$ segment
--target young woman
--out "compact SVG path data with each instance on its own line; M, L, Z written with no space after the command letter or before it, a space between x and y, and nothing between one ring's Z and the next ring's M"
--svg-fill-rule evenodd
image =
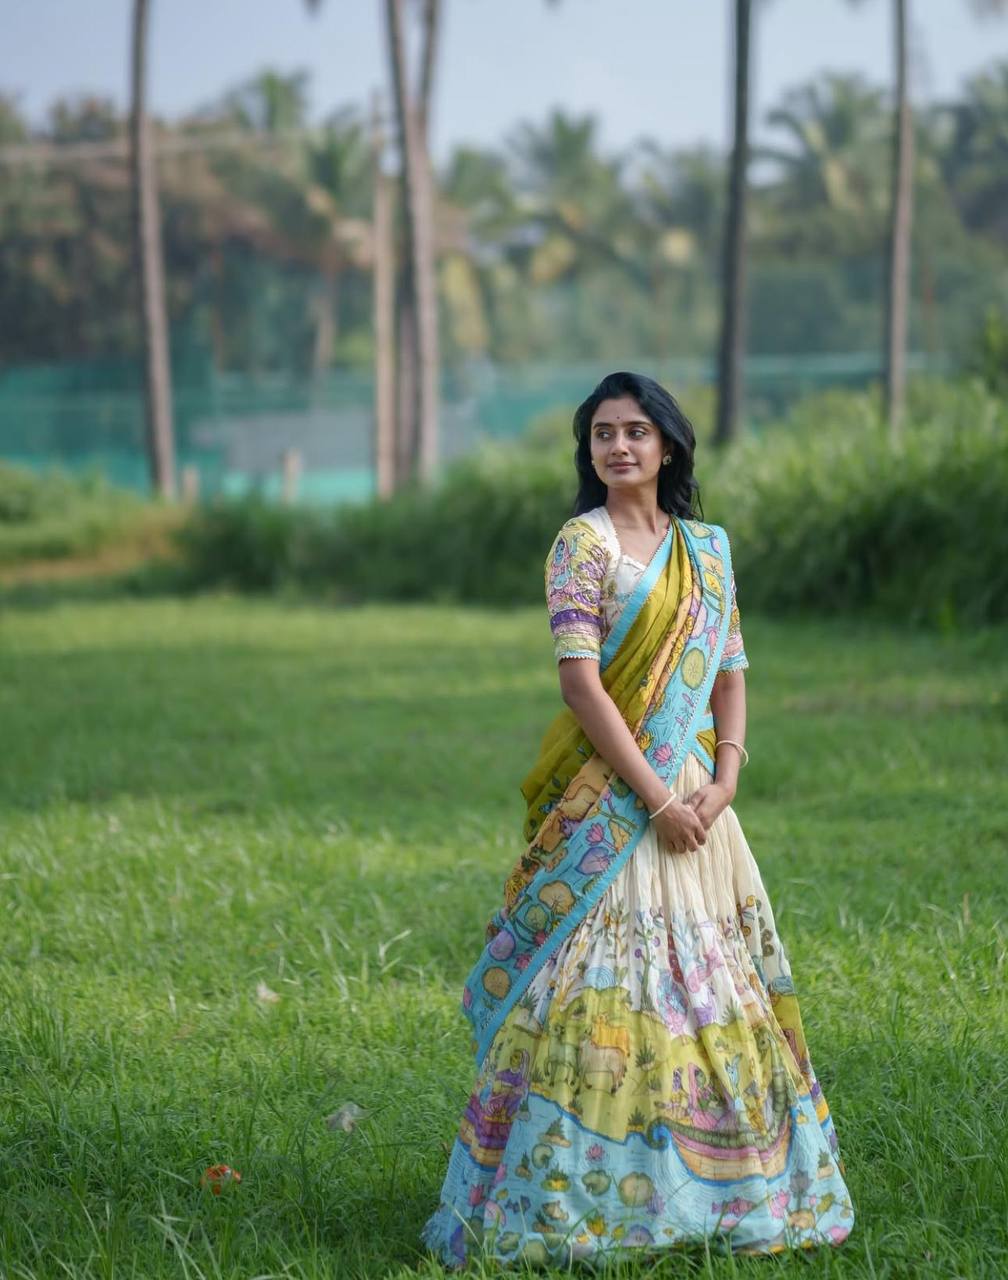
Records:
M845 1240L854 1217L830 1112L810 1062L788 963L758 869L731 805L746 752L745 655L725 530L695 518L694 432L672 397L650 378L618 372L603 379L573 418L580 487L573 516L561 528L546 559L546 594L565 710L547 729L537 763L521 786L528 805L525 850L504 887L504 904L487 925L487 946L466 983L462 1002L473 1029L479 1074L459 1126L438 1208L424 1228L425 1243L449 1265L486 1253L501 1261L560 1262L639 1250L651 1252L709 1238L717 1246L755 1254Z

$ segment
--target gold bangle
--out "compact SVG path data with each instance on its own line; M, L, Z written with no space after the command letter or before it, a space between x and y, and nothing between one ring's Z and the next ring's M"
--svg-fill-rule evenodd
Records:
M741 753L743 758L742 767L747 766L749 759L749 755L746 749L741 743L728 739L717 739L715 746L715 756L718 747L723 744L735 746Z

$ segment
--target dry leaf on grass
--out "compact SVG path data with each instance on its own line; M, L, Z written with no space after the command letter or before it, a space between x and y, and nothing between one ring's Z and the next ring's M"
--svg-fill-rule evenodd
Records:
M326 1118L326 1123L329 1129L342 1129L347 1132L352 1131L360 1120L367 1116L368 1112L352 1101L343 1104L338 1110Z

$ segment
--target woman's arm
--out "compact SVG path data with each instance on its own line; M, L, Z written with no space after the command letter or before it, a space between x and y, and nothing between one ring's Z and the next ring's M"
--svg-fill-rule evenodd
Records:
M715 748L715 780L696 789L688 800L703 824L705 831L709 829L714 820L734 800L741 761L741 754L736 747L727 745ZM728 739L744 744L746 724L745 673L741 670L721 671L716 675L710 697L710 703L717 740Z
M562 696L598 753L642 800L651 814L669 799L669 788L645 758L623 716L601 683L597 660L580 659L563 659L558 666ZM676 800L655 817L654 822L675 851L694 849L705 841L706 829L688 806Z

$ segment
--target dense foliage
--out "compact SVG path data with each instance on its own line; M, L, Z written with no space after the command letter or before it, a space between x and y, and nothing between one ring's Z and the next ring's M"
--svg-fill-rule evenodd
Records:
M741 604L768 610L813 609L828 612L874 610L943 625L1008 618L1008 561L1003 555L1004 529L1008 527L1008 406L977 382L958 385L922 381L913 386L905 446L895 453L888 444L876 395L832 392L803 401L787 420L718 457L703 445L705 427L701 421L698 459L706 519L725 525L732 542ZM197 514L184 530L183 543L190 583L263 590L294 583L335 599L458 600L501 606L541 601L543 561L557 528L571 513L575 489L571 445L551 419L518 446L492 445L450 468L440 486L329 514L240 502L213 504Z
M992 398L979 384L953 392L937 383L917 388L914 419L903 448L893 451L882 430L877 406L867 397L824 397L821 408L809 401L785 427L737 447L711 477L709 515L728 529L735 550L740 600L759 609L848 613L864 610L946 626L1008 619L1008 560L1004 553L1008 514L1008 402Z
M595 118L557 113L521 126L499 148L458 148L439 173L438 231L443 354L449 370L492 362L609 360L618 351L640 358L709 357L715 346L726 158L712 149L672 150L646 138L624 155L604 152ZM176 376L193 383L207 362L218 371L305 373L328 368L371 365L371 178L366 125L355 108L341 109L319 129L308 128L306 76L264 72L190 118L159 126L164 237ZM874 350L880 345L892 113L886 92L856 76L828 74L784 93L765 118L751 201L750 353L756 356ZM9 363L135 357L124 120L109 103L92 99L57 102L44 129L32 131L13 99L0 97L0 143L61 148L40 164L9 166L0 208L0 360ZM1008 232L1004 158L1008 144L1008 63L1000 62L964 83L956 99L917 113L915 252L910 347L955 358L972 339L977 317L1008 294ZM72 148L82 142L92 149L86 162Z
M113 488L98 473L73 476L57 471L40 474L0 463L0 565L34 559L63 557L92 551L118 535L131 520L146 518L149 508L133 495Z

